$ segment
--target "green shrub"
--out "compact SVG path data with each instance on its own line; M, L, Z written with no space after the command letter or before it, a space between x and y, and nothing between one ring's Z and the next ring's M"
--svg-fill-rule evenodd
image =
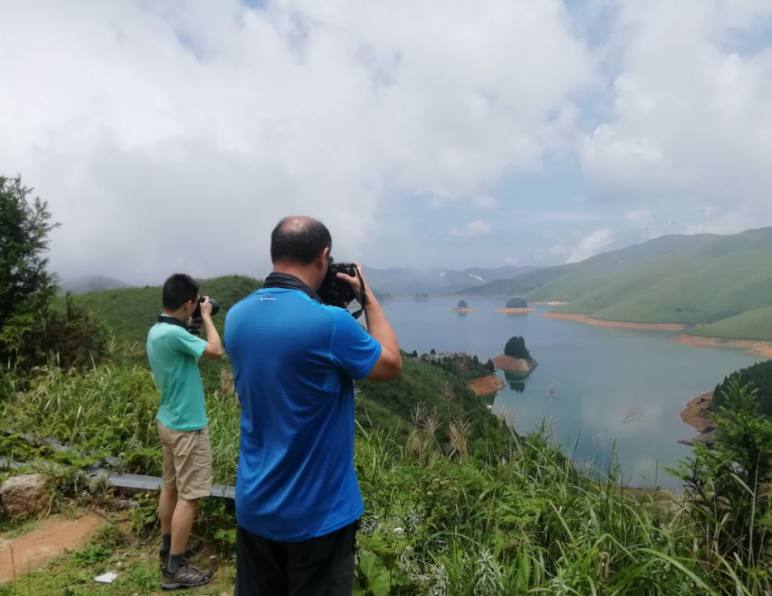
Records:
M750 384L744 384L736 377L729 380L721 397L721 405L709 415L715 426L714 436L709 440L695 445L693 456L686 458L678 470L686 485L689 506L687 511L701 529L697 535L701 556L709 572L716 575L736 574L743 583L761 590L761 582L767 582L766 573L759 575L759 570L767 561L771 544L769 532L772 520L767 484L772 474L772 421L758 412L758 389Z
M529 351L526 347L524 338L520 336L512 336L507 342L504 349L504 354L513 358L525 359L529 360L531 359L531 355Z
M528 304L526 299L519 297L513 297L508 299L506 303L506 308L527 308Z

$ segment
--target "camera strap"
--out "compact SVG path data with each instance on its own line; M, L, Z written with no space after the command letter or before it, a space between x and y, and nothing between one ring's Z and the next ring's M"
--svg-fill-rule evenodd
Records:
M166 314L162 314L158 316L157 322L161 323L165 323L182 327L182 328L191 333L197 335L188 325L176 318Z
M306 294L312 299L320 303L323 303L315 290L314 290L300 279L293 275L282 273L273 272L266 277L262 288L279 288L300 290Z
M358 267L355 267L356 274L358 279L360 283L361 294L358 299L361 306L359 310L355 312L351 313L354 318L357 319L361 316L364 311L367 301L367 296L364 287L364 282Z

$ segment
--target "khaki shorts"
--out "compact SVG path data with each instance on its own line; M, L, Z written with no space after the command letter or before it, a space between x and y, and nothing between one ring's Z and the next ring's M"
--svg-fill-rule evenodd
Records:
M212 463L208 427L195 431L178 431L170 429L158 422L158 431L162 445L163 463L163 484L175 486L177 490L179 499L192 500L209 496L211 492L212 478Z

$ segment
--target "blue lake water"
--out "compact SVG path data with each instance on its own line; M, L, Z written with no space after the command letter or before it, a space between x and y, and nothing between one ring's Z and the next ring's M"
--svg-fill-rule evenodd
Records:
M604 470L610 460L618 462L624 482L632 486L678 489L679 481L665 470L691 451L689 447L679 444L678 440L694 436L695 432L680 420L680 413L689 399L711 389L729 373L757 362L758 358L739 350L693 347L672 342L674 333L602 328L575 322L547 319L542 315L551 308L540 306L527 315L510 315L494 312L504 304L502 299L466 299L474 311L464 314L452 312L458 298L433 298L427 302L397 300L386 304L385 308L404 350L458 352L474 354L484 361L502 352L507 339L514 335L524 335L528 349L539 365L526 381L521 393L506 386L495 397L494 410L503 412L518 432L527 433L537 429L544 422L553 438L580 464Z

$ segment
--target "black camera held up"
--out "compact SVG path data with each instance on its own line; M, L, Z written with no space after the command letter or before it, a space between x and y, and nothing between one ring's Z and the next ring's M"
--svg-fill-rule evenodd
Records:
M360 272L354 263L336 263L330 256L328 271L317 293L323 303L343 308L347 308L350 303L355 300L359 301L362 307L358 312L352 313L356 319L360 316L365 306L367 297L364 292L364 284ZM362 296L356 296L350 284L344 280L338 279L337 273L342 273L358 278L362 289Z
M196 335L199 335L200 328L203 323L202 313L201 312L201 304L208 298L212 307L211 314L213 316L219 312L220 306L218 302L211 297L201 297L194 311L191 316L191 323L188 327L189 332Z

